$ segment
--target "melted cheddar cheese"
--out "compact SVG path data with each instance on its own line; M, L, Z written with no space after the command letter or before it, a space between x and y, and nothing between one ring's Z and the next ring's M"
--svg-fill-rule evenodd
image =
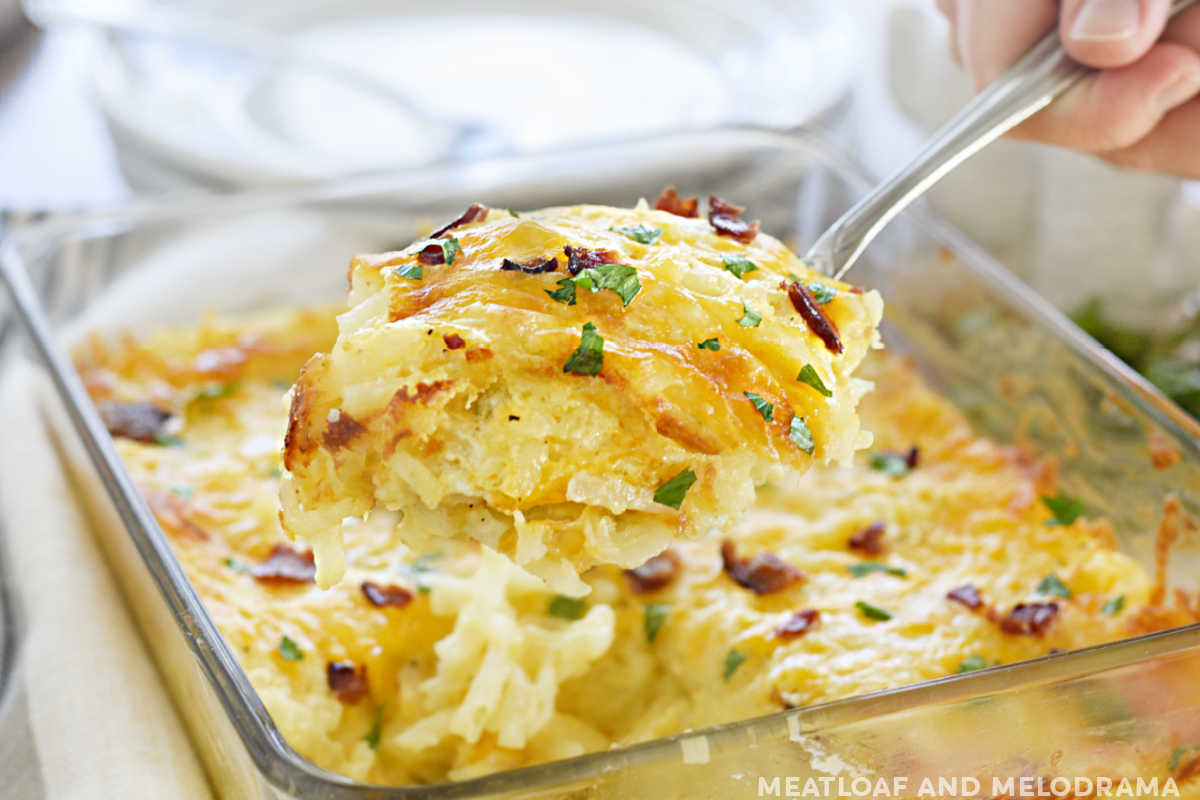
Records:
M666 570L637 580L611 564L586 571L587 598L556 596L541 582L492 549L459 535L414 550L399 538L393 513L383 511L342 528L349 557L346 579L322 590L307 576L289 582L265 579L256 570L289 541L278 520L276 500L282 465L276 446L287 424L284 394L308 353L329 348L337 334L332 313L298 312L166 331L143 342L95 343L77 360L98 405L150 403L171 414L170 435L116 443L207 608L289 744L319 766L356 779L397 786L460 779L618 746L723 722L943 676L968 667L1012 662L1192 621L1184 610L1151 606L1151 581L1143 569L1116 550L1106 522L1085 519L1053 527L1039 496L1055 491L1048 475L1014 452L973 435L963 417L898 359L872 355L863 373L880 387L864 400L859 413L878 438L874 453L920 449L915 468L880 472L866 452L846 466L822 466L762 489L755 507L716 535L674 543ZM721 558L723 539L745 560L792 571L789 580L762 595L735 580ZM1030 634L1007 632L1002 623L1019 603L1055 606L1049 622ZM874 554L849 546L858 532L882 522ZM946 596L965 584L975 587L984 605L974 611ZM331 664L360 677L358 692L338 691ZM1054 720L1037 720L1038 728L1084 724L1059 708ZM799 612L816 612L806 631L788 626ZM884 565L857 578L864 560ZM1053 574L1069 597L1045 581ZM1119 612L1104 605L1123 596Z
M456 227L439 239L446 249L420 241L403 251L353 258L348 310L340 316L337 342L307 363L294 389L280 496L284 528L316 549L319 584L329 586L343 574L342 521L380 509L402 511L399 538L415 546L434 547L438 539L469 537L500 551L562 592L579 595L589 590L577 574L595 564L637 565L678 538L695 538L750 506L755 486L812 463L846 462L871 440L858 423L855 407L868 385L851 374L875 341L882 305L879 296L819 277L777 240L760 233L748 245L714 231L708 221L648 209L577 206L520 214L494 213ZM838 345L831 348L794 307L787 283L821 281L826 302L815 307L836 328ZM678 475L695 481L673 503L656 492ZM806 367L817 375L830 396L797 378ZM421 252L431 247L437 264L422 263Z

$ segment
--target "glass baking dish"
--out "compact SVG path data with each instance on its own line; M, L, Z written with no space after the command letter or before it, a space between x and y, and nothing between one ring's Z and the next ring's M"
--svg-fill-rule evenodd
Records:
M244 798L487 798L872 796L884 778L893 794L916 794L928 776L944 797L1020 793L1025 780L1104 776L1160 782L1185 774L1200 726L1200 625L761 717L615 750L451 784L392 788L359 784L317 768L289 749L213 624L116 454L65 352L90 329L141 331L190 320L207 310L231 311L342 298L348 254L400 246L475 199L497 208L595 202L627 205L672 183L685 193L715 193L746 206L767 232L810 242L865 186L855 167L817 136L732 129L233 196L188 195L98 215L54 219L16 232L1 245L3 271L35 348L47 365L45 404L64 458L93 513L96 531L221 796ZM1064 491L1084 500L1090 513L1111 519L1121 548L1153 570L1159 525L1174 523L1181 533L1168 564L1171 590L1200 590L1200 539L1184 521L1200 512L1200 426L956 232L916 210L894 222L854 271L855 283L880 288L887 302L885 337L891 348L911 356L927 379L963 409L982 434L1058 456ZM1195 778L1180 791L1200 791Z

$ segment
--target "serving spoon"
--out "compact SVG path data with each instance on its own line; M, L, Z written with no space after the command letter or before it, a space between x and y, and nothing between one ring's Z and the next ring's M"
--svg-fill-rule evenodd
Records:
M1056 26L1042 38L1012 67L935 132L922 150L908 163L858 201L818 238L804 257L818 272L840 279L855 263L869 244L894 218L947 174L981 149L1045 107L1097 70L1082 65L1066 54ZM1170 11L1171 19L1199 0L1175 0Z

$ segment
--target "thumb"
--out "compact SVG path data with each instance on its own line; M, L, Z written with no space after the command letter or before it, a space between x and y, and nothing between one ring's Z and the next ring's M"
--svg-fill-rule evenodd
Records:
M1097 68L1124 66L1141 58L1161 35L1168 17L1172 0L1064 0L1061 8L1060 27L1064 45L1071 56L1082 63Z

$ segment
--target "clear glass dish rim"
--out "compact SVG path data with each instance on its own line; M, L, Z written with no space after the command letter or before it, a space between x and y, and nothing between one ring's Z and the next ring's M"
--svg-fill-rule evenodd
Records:
M321 769L291 749L281 735L208 614L116 452L67 355L57 341L25 267L26 254L39 255L74 240L103 238L157 224L226 216L239 211L281 210L397 190L415 178L435 176L464 166L443 164L411 171L354 176L336 180L231 194L192 192L137 201L115 209L57 216L5 234L0 241L0 277L8 284L20 318L42 358L106 490L224 710L260 774L278 789L326 797L457 798L517 791L543 790L592 778L629 765L678 756L681 740L703 737L719 749L722 742L746 741L746 735L792 735L914 709L1073 679L1200 647L1200 623L961 675L955 675L678 734L621 748L507 771L460 782L396 787L358 782ZM1018 307L1093 368L1110 388L1154 420L1195 458L1200 458L1200 424L952 226L917 208L906 212L917 226L951 251L1003 301ZM552 158L586 157L607 149L711 140L737 139L744 151L771 148L809 156L861 192L871 184L861 168L819 133L803 129L784 134L764 128L738 126L563 150L548 154L493 159L477 167L511 169Z

